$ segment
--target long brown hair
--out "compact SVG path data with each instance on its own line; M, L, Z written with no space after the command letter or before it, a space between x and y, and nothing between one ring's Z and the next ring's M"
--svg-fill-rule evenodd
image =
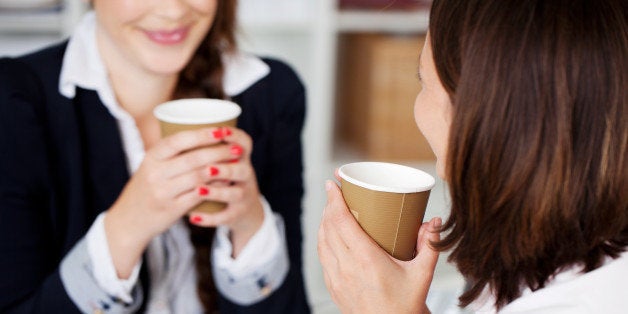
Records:
M476 299L486 287L496 298L495 306L499 309L520 296L524 288L542 289L555 273L572 266L581 267L584 273L600 267L607 257L617 258L628 246L628 151L628 9L625 0L554 0L435 0L431 10L429 32L437 73L452 101L453 110L446 166L452 202L451 215L442 228L450 232L436 245L441 250L453 248L450 258L472 285L459 299L464 307Z
M218 0L216 14L210 30L185 68L181 71L173 98L203 97L221 99L228 98L224 91L222 79L224 72L221 56L236 49L235 31L236 25L236 0ZM218 297L211 270L211 247L215 232L215 228L204 228L195 226L188 223L191 232L190 238L195 250L195 259L197 274L197 293L206 313L218 312Z

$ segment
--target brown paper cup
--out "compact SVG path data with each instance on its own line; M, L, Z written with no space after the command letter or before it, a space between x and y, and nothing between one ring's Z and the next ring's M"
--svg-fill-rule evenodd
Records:
M430 192L435 183L435 179L430 175L420 170L396 164L375 162L359 162L345 165L339 168L339 175L341 179L341 189L346 203L360 225L379 245L395 258L406 261L414 257L418 233L425 211Z
M171 101L158 105L153 112L156 118L160 121L161 132L162 138L181 131L201 129L201 128L225 126L236 127L237 119L241 112L241 108L236 104L230 101L215 99L199 99L183 99ZM199 211L209 213L217 212L222 210L226 207L226 203L213 201L204 201L190 211Z

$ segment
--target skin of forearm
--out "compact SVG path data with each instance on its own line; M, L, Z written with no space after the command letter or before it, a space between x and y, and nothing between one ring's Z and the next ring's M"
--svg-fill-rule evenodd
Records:
M137 230L137 226L129 225L124 220L119 211L111 210L105 215L104 222L105 232L110 253L117 275L119 279L129 279L134 267L139 261L144 251L150 240L150 236L143 235Z

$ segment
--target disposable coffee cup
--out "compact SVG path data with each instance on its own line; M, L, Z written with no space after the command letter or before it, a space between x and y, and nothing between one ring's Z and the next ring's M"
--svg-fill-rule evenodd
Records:
M344 165L339 168L339 175L341 179L341 188L343 196L350 210L360 225L370 237L392 256L400 260L408 261L414 257L418 232L423 219L430 192L435 183L435 178L423 171L402 165L378 162L357 162Z
M195 99L182 99L166 102L157 106L153 112L154 116L160 121L161 132L162 138L182 131L213 127L236 127L237 119L241 113L241 108L236 104L227 100L213 99L197 98ZM223 202L211 201L204 201L190 211L199 211L207 213L214 213L223 210L227 204Z

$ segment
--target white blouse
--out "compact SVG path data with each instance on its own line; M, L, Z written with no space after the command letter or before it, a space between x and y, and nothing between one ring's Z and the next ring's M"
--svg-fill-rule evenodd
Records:
M520 297L501 309L498 313L543 314L579 314L598 313L613 314L628 313L628 252L624 252L619 258L613 260L608 258L605 264L597 269L583 274L580 267L573 267L557 274L545 288L534 291L526 289ZM480 298L470 305L470 309L476 313L489 314L496 313L494 306L494 299L486 289Z

